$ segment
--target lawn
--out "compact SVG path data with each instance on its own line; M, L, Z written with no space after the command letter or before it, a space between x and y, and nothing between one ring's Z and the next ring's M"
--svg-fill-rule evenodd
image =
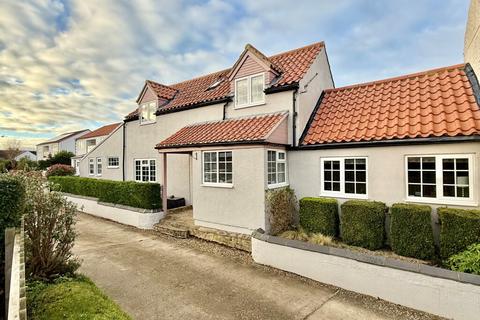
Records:
M27 298L28 314L28 318L33 320L80 319L87 319L104 320L111 319L126 320L131 318L121 310L119 306L108 297L90 280L83 276L78 276L74 278L62 278L51 284L39 282L32 282L28 284Z

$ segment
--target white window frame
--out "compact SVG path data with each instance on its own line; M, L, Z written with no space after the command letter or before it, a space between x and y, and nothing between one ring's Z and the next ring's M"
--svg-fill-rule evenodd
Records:
M133 162L133 171L134 181L139 182L152 183L156 183L158 179L157 176L157 169L158 167L156 159L149 158L146 158L142 159L134 159ZM143 181L143 172L144 171L140 170L140 180L137 180L136 169L136 162L139 161L140 161L140 165L141 169L143 165L142 162L143 161L148 161L149 175L149 180L147 181ZM150 170L150 161L154 161L155 165L155 171L154 180L150 180L151 173Z
M235 108L242 108L260 105L265 104L265 94L263 91L265 90L265 74L263 71L262 73L258 73L253 75L247 76L241 78L235 79L235 98L234 96L235 104ZM252 78L256 77L258 76L262 76L263 92L263 99L260 101L252 102L252 92L251 88L252 82L251 83ZM238 105L237 101L237 82L247 79L247 103Z
M289 186L288 171L287 152L284 150L271 149L267 149L266 156L266 177L267 185L268 189L273 189L281 187ZM270 184L268 182L268 152L270 151L275 152L276 156L275 162L276 170L276 183ZM278 178L279 174L278 167L279 163L284 163L285 165L285 181L283 182L278 182L279 180ZM282 153L285 155L285 158L281 160L279 158L279 154Z
M327 197L331 197L353 199L368 199L369 183L369 179L368 177L369 173L368 156L351 156L349 157L324 157L320 158L320 196ZM345 159L364 159L366 168L366 177L365 181L366 187L366 194L361 194L345 193ZM324 161L340 161L340 191L332 191L324 189Z
M468 154L418 154L420 155L413 154L405 155L405 171L404 169L405 198L407 202L412 202L434 204L454 205L477 206L478 204L474 196L476 192L475 175L475 158L474 154L470 153ZM435 158L436 198L410 196L408 193L408 159L416 157L431 157ZM469 167L469 171L468 175L469 179L469 197L467 198L451 197L443 196L443 159L453 159L462 158L468 158Z
M202 168L201 172L202 176L202 186L209 187L229 188L233 188L234 180L234 154L232 150L206 150L201 152L201 164ZM231 152L232 156L232 182L230 183L210 182L206 182L205 179L204 168L205 170L204 163L204 154L207 153L216 153L217 173L217 182L219 178L219 156L218 154L223 152Z
M101 157L97 157L95 163L95 175L98 176L102 176L104 167L103 166L103 161ZM98 169L99 167L99 163L101 167L101 171L100 174Z
M118 156L108 156L107 159L107 168L110 169L114 169L119 168L120 161ZM110 163L110 159L112 159L115 158L117 159L118 165L114 166L111 166Z
M139 111L139 120L141 125L156 123L156 119L157 103L156 101L149 101L151 102L146 102L140 105ZM143 120L142 114L146 108L150 108L148 107L153 107L154 109L154 119L152 120Z
M89 163L88 168L89 176L94 176L96 171L95 169L96 167L95 162L95 158L89 158ZM93 172L92 172L91 168L92 169L91 165L93 165Z

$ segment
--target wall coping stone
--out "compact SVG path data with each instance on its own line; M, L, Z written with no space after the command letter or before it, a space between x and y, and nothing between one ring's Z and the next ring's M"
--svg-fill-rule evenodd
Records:
M348 249L321 245L297 240L292 240L266 234L262 229L257 229L252 234L252 238L270 243L288 247L346 258L370 264L402 270L421 274L438 278L453 280L458 282L467 283L475 285L480 285L480 276L478 275L454 271L420 263L411 262L393 258L353 251Z
M67 193L62 192L63 195L70 197L84 199L94 201L101 205L132 211L142 213L153 213L162 212L162 208L154 209L147 209L128 206L127 205L117 204L105 202L101 202L98 198L79 195Z

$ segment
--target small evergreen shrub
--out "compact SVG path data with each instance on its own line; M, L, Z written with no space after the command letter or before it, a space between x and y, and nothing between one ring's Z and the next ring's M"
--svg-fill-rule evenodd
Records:
M384 243L385 226L384 228L386 206L384 203L375 201L357 200L351 200L341 204L340 227L342 240L347 244L366 248L372 250L376 250L382 248Z
M75 173L75 169L69 165L59 164L55 164L48 168L46 175L47 177L54 176L73 176Z
M269 220L269 224L270 228L269 233L273 235L279 234L286 230L290 229L294 223L294 218L297 212L297 201L293 189L288 187L284 188L280 188L266 191L266 213Z
M394 204L391 208L390 235L390 244L394 252L400 255L422 259L433 259L435 255L435 248L433 232L431 224L431 207L422 205L404 204Z
M451 270L456 271L475 274L480 275L480 242L469 246L466 250L456 254L452 256L448 259L446 264Z
M300 199L300 210L299 212L300 224L307 232L318 233L329 236L334 237L338 235L338 226L339 222L338 213L338 204L336 199L330 198L316 198L309 197Z
M144 183L129 181L117 181L71 176L51 176L49 179L59 191L72 194L98 198L100 202L104 202L124 205L138 208L149 209L160 209L162 204L160 192L160 185L157 183Z
M446 259L453 255L466 249L469 245L480 242L480 210L467 210L451 208L440 208L437 210L440 220L440 254L442 259Z

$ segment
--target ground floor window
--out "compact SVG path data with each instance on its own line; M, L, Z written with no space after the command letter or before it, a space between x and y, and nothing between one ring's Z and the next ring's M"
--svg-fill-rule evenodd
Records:
M472 193L473 195L473 155L442 155L406 156L407 196L410 200L430 201L435 200L459 203L473 201Z
M267 183L269 187L274 187L277 185L286 185L286 151L271 150L267 150Z
M233 160L232 151L204 151L203 154L203 184L226 185L232 185L233 181Z
M119 166L119 157L108 157L108 168L118 168Z
M96 174L97 176L101 176L103 171L102 160L101 158L97 158L96 161L97 159L97 163Z
M135 165L135 181L144 182L155 182L156 180L156 160L154 159L137 159L134 161Z
M352 198L367 198L367 157L350 157L346 158L321 158L321 195Z
M94 175L95 173L95 159L93 158L89 158L89 175Z

